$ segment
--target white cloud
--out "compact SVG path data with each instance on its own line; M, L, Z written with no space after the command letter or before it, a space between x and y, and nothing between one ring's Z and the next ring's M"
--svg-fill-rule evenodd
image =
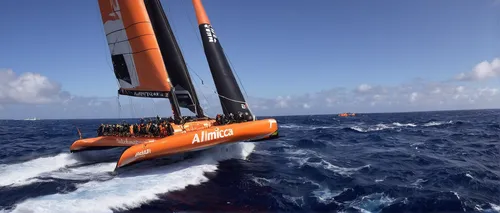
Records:
M292 98L289 96L285 97L285 98L281 96L279 96L276 98L276 102L278 102L274 105L278 108L287 108L289 106L288 101Z
M456 81L440 82L433 82L417 80L392 86L362 84L352 88L345 88L339 87L311 93L282 96L274 98L262 98L251 96L247 98L250 108L257 116L262 115L319 114L327 114L343 112L386 112L461 109L496 108L500 105L500 87L475 87L469 84L463 85ZM150 99L121 96L118 103L117 97L83 97L63 92L58 84L41 75L33 73L26 73L18 76L11 70L0 71L0 114L0 118L16 118L20 119L28 117L53 118L102 118L119 117L123 118L161 115L162 116L171 116L171 110L168 100L155 100L154 102ZM210 86L203 86L206 88L197 89L199 98L206 113L212 116L221 111L219 98ZM491 67L498 66L493 64L500 62L491 62ZM182 112L187 113L187 109Z
M370 85L366 84L362 84L358 86L357 91L363 93L363 92L367 92L371 90L372 88Z
M410 96L410 102L412 102L412 103L417 101L418 93L416 92L412 92Z
M34 73L24 73L18 76L10 69L6 69L4 70L0 70L0 103L7 104L17 103L32 104L42 104L56 102L61 100L61 97L65 95L62 93L60 85L51 81L47 77Z
M456 80L463 81L479 81L494 78L500 76L500 58L496 58L490 62L486 61L483 61L476 65L471 72L463 73L461 73L455 77Z

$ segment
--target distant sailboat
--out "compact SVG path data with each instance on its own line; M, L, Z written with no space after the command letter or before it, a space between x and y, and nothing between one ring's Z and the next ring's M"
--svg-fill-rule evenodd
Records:
M150 98L168 98L172 108L174 120L171 124L173 130L173 135L162 137L146 137L102 136L77 140L70 147L71 152L87 150L111 148L122 146L130 146L122 153L116 167L121 167L145 160L209 148L219 144L243 141L261 141L278 137L278 122L274 119L256 120L240 90L231 69L200 0L192 0L196 14L206 56L219 97L224 115L228 117L242 115L245 121L229 124L219 124L216 119L205 116L201 107L182 55L159 0L99 0L102 19L113 63L114 71L120 87L117 93L121 95ZM186 108L196 114L196 118L183 121L180 108Z

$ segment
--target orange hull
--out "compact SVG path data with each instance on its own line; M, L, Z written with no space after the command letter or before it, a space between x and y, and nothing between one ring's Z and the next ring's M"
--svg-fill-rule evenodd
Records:
M87 150L104 149L108 148L121 147L129 147L138 144L149 143L164 139L160 137L139 137L101 136L92 138L80 139L76 141L71 145L70 150L72 152ZM174 131L174 135L192 131L194 131L208 128L214 125L215 120L211 119L210 120L206 120L186 122L184 125L178 125L172 124Z
M278 129L278 125L275 119L266 119L262 120L218 126L214 126L205 129L187 132L183 134L179 134L156 140L153 142L134 145L124 151L121 156L116 166L118 168L138 162L155 158L164 157L179 153L194 151L205 149L220 144L244 141L254 141L269 138L277 134Z

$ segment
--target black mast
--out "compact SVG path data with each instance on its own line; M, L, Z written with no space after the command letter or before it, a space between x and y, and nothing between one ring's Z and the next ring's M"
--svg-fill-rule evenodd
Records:
M219 97L223 110L224 114L227 115L231 113L236 116L240 112L244 114L246 120L253 120L255 119L248 107L245 99L239 87L223 51L222 47L219 40L215 34L214 30L211 25L207 15L200 0L193 0L193 4L195 9L205 53Z
M160 0L144 0L145 5L152 24L167 71L172 84L174 93L180 107L187 108L194 113L200 118L205 117L202 107L200 105L195 89L193 85L184 59L174 35L167 18L163 10Z

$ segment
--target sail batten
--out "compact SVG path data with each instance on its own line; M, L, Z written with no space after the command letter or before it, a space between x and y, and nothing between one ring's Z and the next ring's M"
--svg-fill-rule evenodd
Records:
M167 98L167 94L171 89L166 69L160 51L157 40L151 25L143 0L98 0L105 33L113 64L114 72L119 84L118 94L143 97L160 97Z

